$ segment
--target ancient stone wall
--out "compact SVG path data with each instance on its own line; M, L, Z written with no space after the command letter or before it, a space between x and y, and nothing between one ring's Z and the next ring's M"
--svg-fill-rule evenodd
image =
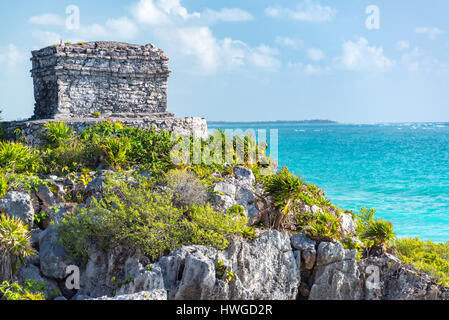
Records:
M48 47L32 52L32 74L34 82L34 91L36 103L33 119L63 119L90 116L95 113L99 113L103 116L140 117L159 115L174 116L167 112L167 80L170 72L168 68L168 59L161 50L150 44L142 46L116 42L91 42L85 43L58 45Z
M87 118L82 120L78 119L68 120L64 120L74 131L79 133L89 126L99 122L108 120L114 122L119 122L125 125L144 129L148 129L153 127L159 130L161 129L184 136L192 136L196 138L201 138L206 139L208 136L208 129L206 120L202 118L195 118L191 117L183 118L173 118L175 117L159 118L156 117L152 118L115 118L101 119ZM59 121L54 119L50 120L19 121L5 122L1 123L6 135L9 139L21 141L28 145L37 147L42 144L43 140L44 125L51 121Z

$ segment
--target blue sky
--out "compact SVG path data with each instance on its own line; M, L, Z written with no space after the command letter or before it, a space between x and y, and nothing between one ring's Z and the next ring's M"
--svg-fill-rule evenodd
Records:
M445 0L422 1L408 0L352 0L340 1L318 0L226 0L141 0L111 1L20 0L3 2L0 12L0 105L5 119L27 118L33 114L34 101L29 58L32 50L63 41L115 40L141 44L152 43L164 50L170 58L169 109L178 116L200 116L212 120L226 120L230 121L328 119L344 122L366 123L381 122L449 121L449 2ZM366 12L367 7L373 5L379 9L379 28L367 28L366 21L374 11ZM66 20L72 16L73 10L68 15L65 10L71 5L79 8L80 25L67 25Z

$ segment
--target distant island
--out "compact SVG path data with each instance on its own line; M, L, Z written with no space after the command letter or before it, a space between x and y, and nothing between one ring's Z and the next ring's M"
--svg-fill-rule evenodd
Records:
M338 124L338 122L330 120L314 119L310 120L286 120L264 121L208 121L208 124L213 124L211 125L220 124L230 124L249 123L265 124L280 123L285 123L306 124Z

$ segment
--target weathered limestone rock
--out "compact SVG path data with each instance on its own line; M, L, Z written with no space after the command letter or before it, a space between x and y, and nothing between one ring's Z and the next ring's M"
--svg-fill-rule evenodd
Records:
M222 182L219 183L214 186L214 191L217 192L222 193L225 195L229 196L234 199L236 195L236 186L230 183Z
M257 201L253 187L245 186L239 186L236 193L236 202L244 208L247 214L250 219L250 224L252 224L259 220L259 210L257 205Z
M369 282L365 287L365 300L449 300L449 289L437 284L430 276L422 272L419 272L408 266L401 263L399 259L392 255L387 253L379 257L372 257L365 259L360 262L360 269L364 278Z
M316 214L322 211L321 208L316 205L312 205L310 209L312 213Z
M56 224L57 224L61 223L64 216L70 213L74 210L75 210L74 206L69 204L65 204L54 208L56 209L50 213L50 217L52 221Z
M110 249L106 252L94 246L89 248L89 258L85 269L81 271L81 287L80 294L85 296L96 297L105 295L109 296L113 296L118 288L117 285L119 281L124 281L127 279L133 279L141 268L139 256L129 250L127 246L122 246Z
M158 263L162 270L165 286L169 293L169 298L189 299L224 300L230 299L255 300L277 299L282 300L291 300L296 298L300 279L298 266L292 251L288 234L275 231L269 231L261 234L259 238L252 241L247 241L240 238L233 238L227 250L222 251L200 246L191 246L182 248L161 259ZM217 279L215 267L218 261L222 261L226 267L235 274L235 281L226 282L221 279Z
M167 300L167 292L164 290L155 290L151 291L144 291L136 293L123 295L119 295L114 297L106 297L106 296L94 299L88 299L91 300Z
M345 250L340 243L321 242L318 247L316 267L314 271L314 283L311 289L309 299L312 300L357 300L363 298L363 284L360 275L360 273L356 259L357 252L354 250Z
M237 204L243 207L247 216L249 219L249 226L259 222L263 219L259 205L259 200L262 196L264 190L255 189L254 185L255 183L255 178L252 170L242 167L236 166L238 167L234 167L234 175L230 177L226 177L224 181L217 183L214 187L214 191L218 193L213 196L211 203L215 209L222 212Z
M198 250L190 252L186 257L184 261L184 269L180 283L176 291L174 298L178 300L197 300L206 299L212 292L216 282L215 273L215 267L214 260L209 257ZM210 250L210 254L214 251Z
M12 216L19 218L26 224L31 228L34 222L34 209L31 197L29 194L15 191L9 191L0 201L0 212L6 213Z
M53 193L48 186L42 185L41 184L36 192L36 196L43 202L43 209L45 210L56 205L56 201L55 197Z
M29 263L24 266L20 268L19 269L15 275L19 283L22 283L26 280L31 280L44 282L47 290L49 292L59 289L59 287L56 281L51 279L46 278L42 276L38 267L32 264Z
M236 166L238 167L234 167L234 173L237 179L251 186L254 185L255 181L255 177L251 169L241 166Z
M151 265L151 270L147 270L145 269L138 272L134 277L132 282L121 287L116 293L118 295L131 294L140 292L145 291L165 290L164 281L161 269L158 265Z
M349 214L341 213L340 218L340 226L342 230L344 236L353 236L356 234L355 230L355 226L354 221L351 215Z
M41 235L44 231L40 229L36 228L37 229L33 229L30 231L31 235L31 243L32 247L37 248L39 248L39 240L41 236Z
M318 247L317 266L323 266L328 265L335 262L341 261L345 258L346 252L343 246L338 242L334 243L328 242L321 242Z
M299 252L302 257L303 264L303 268L307 270L312 270L315 264L316 258L316 248L315 250L316 242L310 239L306 236L300 233L291 237L291 244L294 250L299 250Z
M212 207L216 210L222 212L224 212L236 204L237 204L235 200L231 197L227 195L219 194L215 194L212 196L211 203Z
M43 275L49 278L54 279L61 280L66 277L66 269L71 263L68 261L66 252L58 243L58 235L56 230L54 226L50 227L40 234L39 245L40 249L39 253L40 261L40 268Z

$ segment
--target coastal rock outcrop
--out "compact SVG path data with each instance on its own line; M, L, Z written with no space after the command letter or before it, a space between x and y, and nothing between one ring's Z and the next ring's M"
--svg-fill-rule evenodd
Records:
M44 276L52 279L61 280L66 277L66 269L71 263L67 258L67 254L64 249L58 243L58 239L59 239L57 231L55 227L50 227L40 234L39 239L39 247L40 269Z
M32 201L30 194L15 191L11 191L6 194L0 201L0 212L8 214L16 217L20 219L29 226L32 227L34 222L34 213L35 213Z
M318 245L316 264L313 275L314 281L310 291L309 300L360 300L363 296L363 288L359 270L356 259L357 254L356 250L352 250L344 249L340 243L323 242Z
M167 299L190 300L293 300L298 299L321 300L449 299L449 290L437 284L431 277L404 264L391 253L359 259L357 251L346 249L337 241L333 242L313 240L301 233L294 234L266 229L256 229L257 239L250 240L235 236L229 238L229 245L225 251L203 246L184 246L167 254L157 261L152 261L133 252L126 244L105 251L93 243L88 249L87 265L80 266L80 290L64 290L67 267L75 264L58 242L57 226L50 226L44 230L32 229L32 243L37 252L36 257L29 258L16 274L16 280L23 281L29 279L44 282L50 290L61 289L65 299L80 300L92 299L105 300L163 300ZM91 176L92 180L81 190L70 181L55 177L48 178L60 188L43 188L30 194L11 192L0 201L0 208L30 223L35 211L40 212L45 208L54 207L50 218L56 224L68 213L74 210L73 204L62 202L56 193L80 192L84 197L101 196L106 172ZM228 208L219 208L224 213L233 205L241 205L251 224L264 220L265 214L273 209L273 200L265 195L261 186L256 183L251 171L234 168L234 173L221 177L222 181L215 184L213 199L220 197L228 202ZM354 223L350 214L346 214L341 220L349 237L354 235ZM319 207L309 206L310 212L319 211ZM39 204L32 198L37 197ZM216 208L218 203L212 202Z
M298 266L292 251L288 234L275 231L269 231L261 234L259 238L252 241L247 241L238 238L232 239L228 249L224 251L219 251L204 247L185 247L160 260L162 266L166 288L169 290L169 296L178 299L207 299L222 300L226 299L241 300L291 300L296 298L300 277ZM216 265L220 261L236 276L233 280L225 281L216 275Z
M372 257L362 260L359 265L365 279L368 281L365 287L365 299L368 300L449 300L449 289L439 285L428 275L402 263L398 258L393 255L387 253L379 257Z

